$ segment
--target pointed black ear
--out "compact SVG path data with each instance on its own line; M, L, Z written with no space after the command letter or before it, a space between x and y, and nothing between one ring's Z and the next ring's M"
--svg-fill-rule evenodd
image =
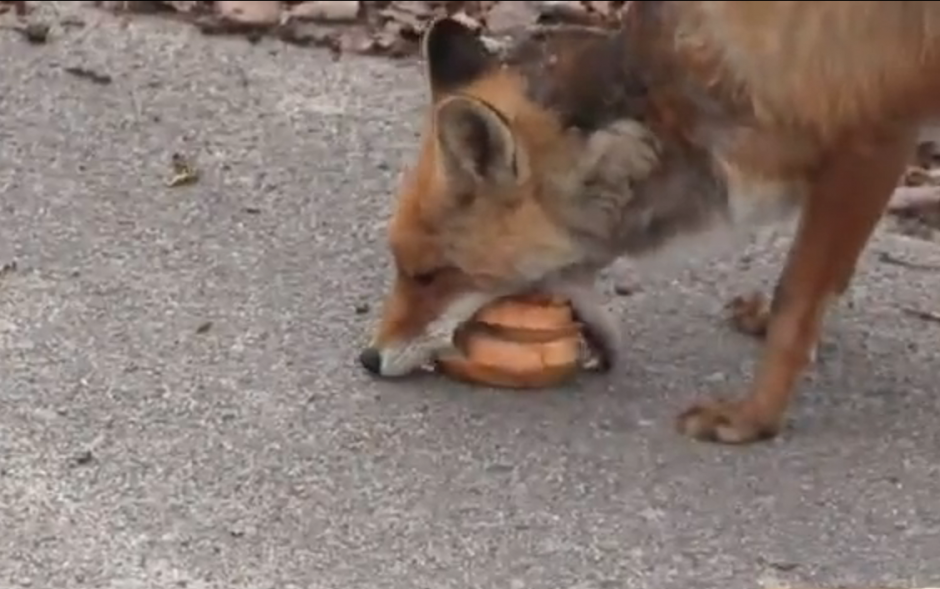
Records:
M422 52L426 62L426 72L432 95L437 95L454 90L473 81L483 74L495 62L493 57L473 30L456 19L443 17L432 22L426 30L422 44Z
M528 161L526 153L517 142L508 121L493 107L480 100L464 96L455 96L443 100L436 110L436 130L444 169L452 181L465 187L478 188L482 185L490 189L508 189L525 180L528 175Z

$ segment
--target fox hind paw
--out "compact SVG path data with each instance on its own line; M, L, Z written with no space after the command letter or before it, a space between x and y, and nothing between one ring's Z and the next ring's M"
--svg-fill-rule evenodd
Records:
M750 409L745 401L722 399L714 399L695 404L678 416L676 426L680 433L696 440L731 445L741 445L765 441L775 438L780 430L780 424L763 420Z

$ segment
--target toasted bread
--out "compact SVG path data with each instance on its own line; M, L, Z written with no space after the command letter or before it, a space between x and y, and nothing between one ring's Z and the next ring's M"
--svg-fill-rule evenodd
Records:
M580 369L581 330L567 301L539 295L530 295L500 300L484 308L469 322L458 331L455 342L459 352L440 357L437 364L442 373L460 380L478 384L507 388L532 389L557 385L573 376Z

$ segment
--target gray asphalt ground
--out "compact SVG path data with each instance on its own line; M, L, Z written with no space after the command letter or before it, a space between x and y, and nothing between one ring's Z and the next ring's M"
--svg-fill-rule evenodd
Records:
M770 444L741 449L696 444L673 433L672 418L697 395L731 390L750 374L757 345L723 327L720 307L730 295L769 284L784 253L778 242L644 275L640 293L613 299L630 345L627 359L611 377L588 375L561 390L527 394L474 389L432 377L379 384L361 373L354 356L368 336L389 272L383 233L399 168L413 153L423 94L418 64L349 57L334 63L324 51L201 36L189 27L144 18L127 22L87 9L72 8L86 27L55 27L50 45L29 46L15 33L0 29L0 262L17 264L0 281L0 587L55 589L559 589L921 586L940 583L940 402L936 382L940 324L903 311L939 312L940 271L880 262L879 253L940 267L940 250L926 243L881 233L864 260L849 307L829 325L820 363L811 371L784 437ZM193 157L203 176L196 185L168 189L169 161L175 151ZM106 85L66 72L70 66L111 75Z

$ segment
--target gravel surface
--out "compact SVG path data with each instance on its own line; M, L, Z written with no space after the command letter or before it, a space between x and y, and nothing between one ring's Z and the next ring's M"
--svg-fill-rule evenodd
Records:
M630 343L628 359L610 377L588 376L561 390L527 394L479 390L433 378L379 384L361 373L354 356L367 338L389 273L383 233L400 167L412 156L424 96L418 64L360 57L335 60L325 51L202 36L192 28L152 19L123 20L86 9L59 7L86 24L54 28L48 45L32 45L8 29L0 32L0 264L15 265L0 275L0 583L2 589L492 589L749 588L774 585L847 587L914 586L940 582L940 476L936 355L940 251L928 243L883 233L871 244L848 307L830 321L819 364L811 371L792 415L794 428L775 442L743 449L696 444L673 433L672 419L695 395L730 390L750 375L757 345L722 326L721 305L732 294L771 283L784 253L778 238L688 264L644 273L639 293L612 299ZM191 161L201 174L194 185L167 187L174 152ZM884 263L883 252L925 267Z

